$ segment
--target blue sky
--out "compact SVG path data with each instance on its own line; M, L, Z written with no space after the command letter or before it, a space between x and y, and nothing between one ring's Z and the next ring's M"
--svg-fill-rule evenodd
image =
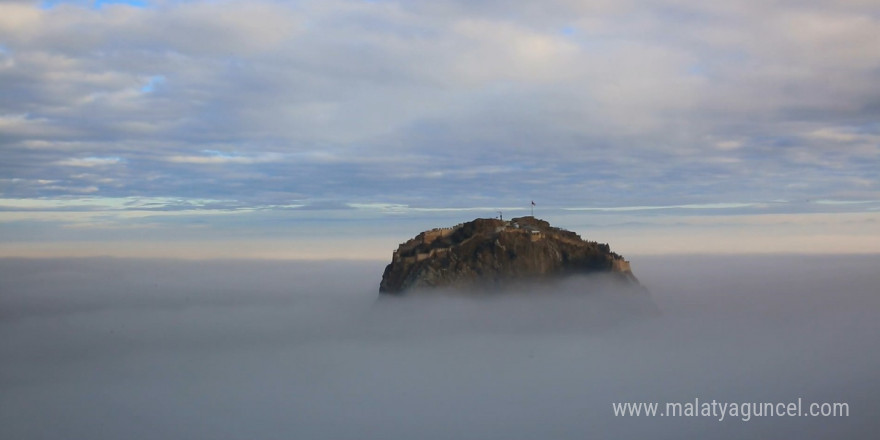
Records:
M538 216L634 253L743 251L876 252L880 209L880 25L880 7L864 1L766 2L638 1L447 1L19 1L0 2L0 255L99 253L230 255L228 242L249 243L257 257L268 242L296 256L384 256L389 247L424 228L505 212L524 215L532 199L539 205ZM362 236L357 252L344 246ZM191 253L193 247L219 250Z

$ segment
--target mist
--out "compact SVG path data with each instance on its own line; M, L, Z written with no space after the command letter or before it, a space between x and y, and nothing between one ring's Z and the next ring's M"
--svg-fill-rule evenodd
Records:
M429 439L468 438L492 439L677 438L695 436L714 438L866 438L880 429L879 337L880 256L742 256L634 257L632 267L653 300L648 307L639 289L623 290L598 277L574 278L544 287L524 286L512 295L423 295L403 300L377 297L384 262L326 261L202 261L117 259L0 259L0 438L57 439L289 439ZM847 402L850 417L754 417L750 419L699 417L614 417L612 402L687 402L695 400L734 402Z

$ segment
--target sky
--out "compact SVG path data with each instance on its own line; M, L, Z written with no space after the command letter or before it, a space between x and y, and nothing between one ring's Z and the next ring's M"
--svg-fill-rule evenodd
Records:
M422 230L482 217L527 215L534 200L536 215L628 254L770 252L823 253L867 253L880 251L880 5L868 0L707 2L694 0L504 1L62 1L2 0L0 14L0 256L60 256L99 255L172 257L387 258L394 246Z

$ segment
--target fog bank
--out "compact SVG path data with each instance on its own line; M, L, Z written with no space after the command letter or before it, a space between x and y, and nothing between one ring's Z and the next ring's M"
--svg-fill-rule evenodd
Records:
M375 301L384 262L183 261L118 259L0 260L0 438L86 439L409 438L563 439L703 436L712 438L771 437L800 438L865 437L878 429L880 353L876 350L880 256L741 256L707 257L681 256L634 258L634 269L661 313L628 314L632 292L615 292L590 280L569 280L530 295L485 298L425 298L402 302ZM800 398L807 402L848 402L851 414L848 418L770 417L718 421L710 417L614 417L612 402L671 401L788 402ZM587 295L579 294L585 284L594 286Z

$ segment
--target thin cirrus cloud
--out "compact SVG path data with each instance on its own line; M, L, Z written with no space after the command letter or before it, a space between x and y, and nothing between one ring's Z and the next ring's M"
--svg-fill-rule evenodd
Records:
M214 151L205 151L203 155L176 155L165 158L168 162L177 163L202 164L211 165L234 164L252 164L272 162L283 160L283 156L278 154L262 154L245 156Z
M87 157L85 158L74 158L64 159L57 162L58 165L73 167L98 167L117 164L123 161L118 157Z

